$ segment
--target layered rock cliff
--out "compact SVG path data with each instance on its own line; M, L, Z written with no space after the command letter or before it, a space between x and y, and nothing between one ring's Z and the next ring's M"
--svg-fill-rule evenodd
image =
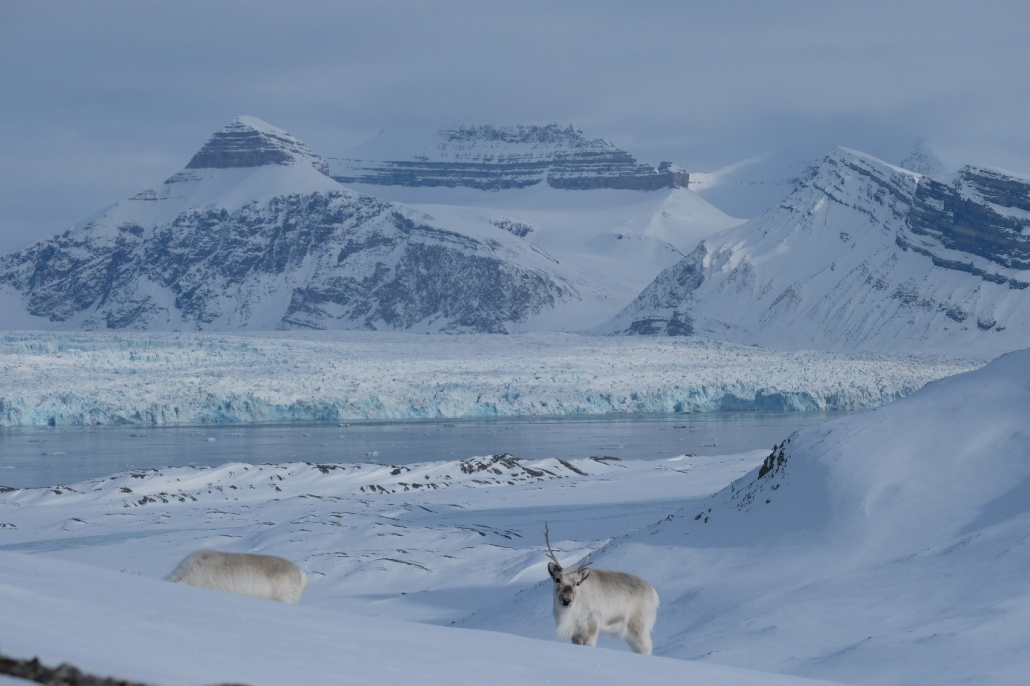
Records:
M601 139L588 139L579 129L551 124L546 126L466 126L438 131L431 139L398 148L387 133L341 158L330 160L330 174L340 182L384 185L466 187L488 190L519 188L545 183L554 188L580 190L603 188L645 190L688 186L688 174L681 168L665 161L657 168L639 162L630 154Z

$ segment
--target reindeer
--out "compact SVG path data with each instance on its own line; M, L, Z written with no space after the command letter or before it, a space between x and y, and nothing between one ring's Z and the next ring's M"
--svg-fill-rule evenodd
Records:
M574 569L564 570L550 545L548 528L545 523L545 539L551 560L548 564L548 570L554 582L553 609L558 635L561 639L571 639L574 644L595 646L599 633L612 635L626 641L634 652L650 655L652 648L651 633L656 620L659 598L654 588L643 579L626 573L589 568L587 562Z
M231 553L202 549L190 554L164 579L168 581L295 604L299 601L309 582L305 572L288 560L279 557L255 554Z

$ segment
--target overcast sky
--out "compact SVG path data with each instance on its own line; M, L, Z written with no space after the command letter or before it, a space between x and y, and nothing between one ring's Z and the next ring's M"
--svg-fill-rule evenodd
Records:
M252 114L289 131L323 155L339 154L384 129L481 123L574 123L592 137L604 137L649 163L671 158L693 171L708 171L756 154L816 158L840 143L897 162L922 134L949 166L973 162L1030 173L1030 39L1030 2L950 1L632 2L416 2L335 0L322 2L47 2L0 0L0 250L61 231L94 211L162 181L183 166L211 133L239 114Z

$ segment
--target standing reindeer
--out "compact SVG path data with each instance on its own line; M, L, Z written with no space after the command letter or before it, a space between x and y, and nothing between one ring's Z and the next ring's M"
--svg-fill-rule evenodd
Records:
M202 549L190 554L164 579L168 581L295 604L299 601L309 582L305 573L296 565L284 558L266 555L222 552Z
M588 568L586 563L574 569L563 569L551 547L547 525L545 524L545 539L552 562L548 563L548 570L554 582L554 613L558 636L563 639L571 639L574 644L594 646L600 633L616 636L627 642L634 652L650 655L652 648L651 633L656 620L659 598L652 585L638 577L626 573Z

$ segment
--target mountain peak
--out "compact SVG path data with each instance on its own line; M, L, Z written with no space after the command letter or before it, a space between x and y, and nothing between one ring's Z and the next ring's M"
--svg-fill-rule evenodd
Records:
M855 181L861 182L862 179L878 179L878 183L884 183L911 188L920 181L921 175L909 169L894 165L872 155L842 146L837 146L834 150L808 168L799 180L801 185L794 189L806 187L812 180L819 180L817 185L833 187L844 193L844 187ZM858 175L841 173L846 170L853 170Z
M192 157L186 169L217 168L236 168L259 167L273 164L288 165L299 163L309 164L322 173L327 173L326 162L305 144L288 133L258 118L244 115L238 117L211 136L207 143Z
M946 172L944 164L931 148L927 139L921 136L917 140L911 152L899 165L904 168L928 176L940 175Z

